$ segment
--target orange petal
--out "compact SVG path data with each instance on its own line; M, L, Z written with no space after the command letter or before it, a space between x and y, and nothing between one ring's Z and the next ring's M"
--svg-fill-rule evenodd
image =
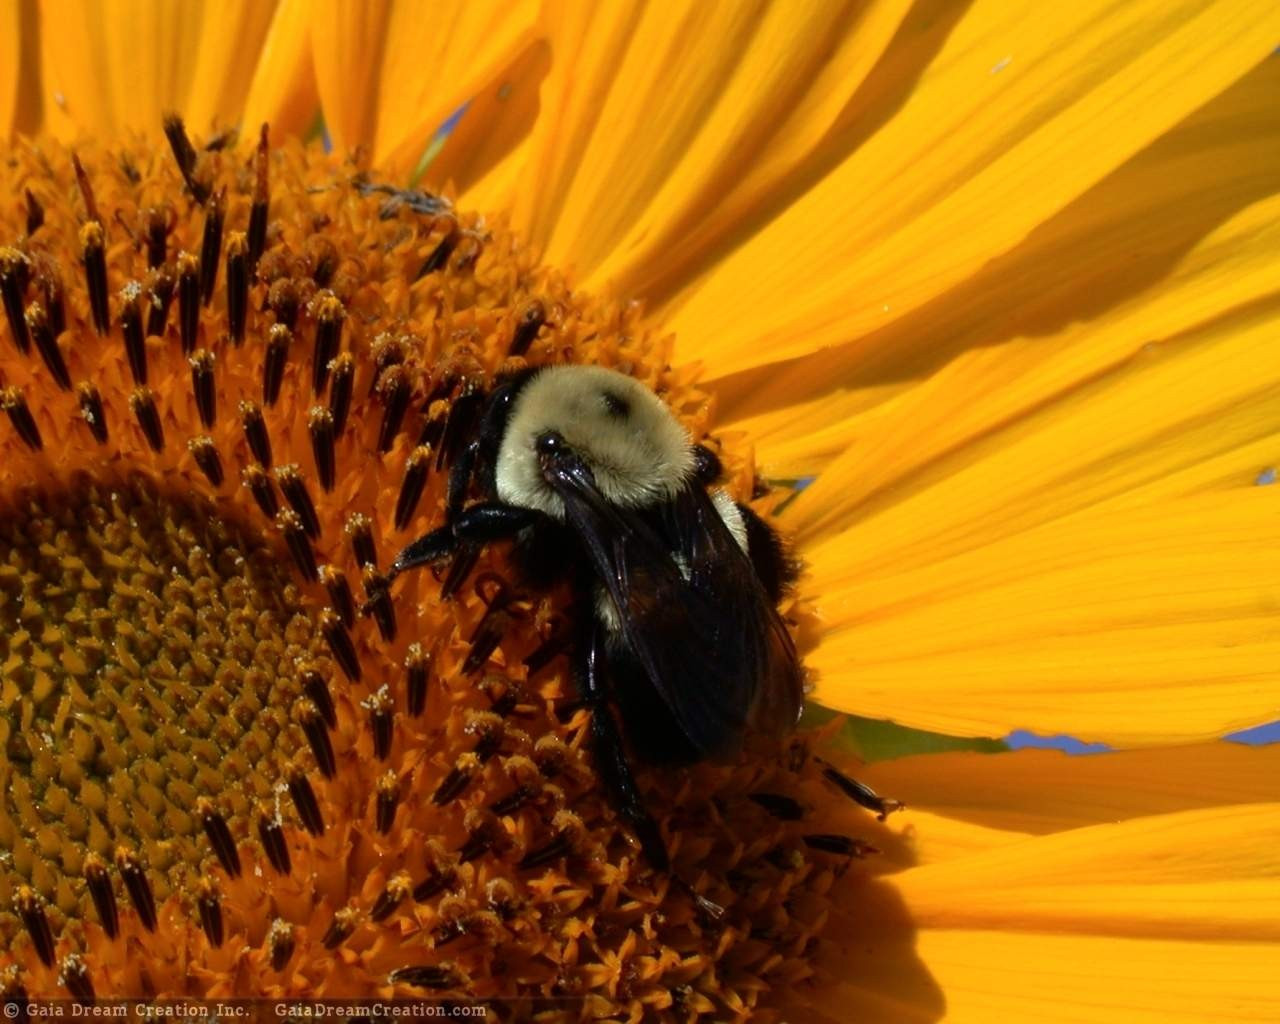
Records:
M996 828L951 814L948 807L940 812L925 805L911 805L881 821L827 784L807 796L815 815L809 826L811 832L840 834L860 841L878 852L860 861L860 870L872 875L892 875L917 866L944 862L973 855L1025 840L1027 833L1013 829ZM847 775L865 782L885 780L877 789L886 796L899 797L892 776L886 778L883 771L871 771L879 766L848 766L841 764ZM907 762L918 763L921 775L928 778L935 757L931 755L902 759ZM1001 759L1008 755L990 755Z
M467 208L494 213L511 209L521 186L521 173L529 151L531 133L538 117L540 88L550 68L550 50L544 41L535 41L520 54L510 68L503 71L470 102L467 111L442 145L441 151L425 172L427 181L451 186Z
M868 863L868 868L875 873L892 873L908 867L940 863L970 856L1020 841L1025 838L1025 834L1015 830L992 828L966 821L954 816L935 813L908 805L905 811L896 813L886 820L888 829L897 841L886 842L882 837L864 833L863 827L851 822L845 825L844 833L863 839L877 849L881 855ZM857 773L858 777L865 780L872 778L873 774L864 769ZM887 784L881 787L884 793L896 796L898 792ZM864 820L867 816L864 811L859 813Z
M1029 750L993 755L962 753L915 756L859 767L855 775L882 793L904 801L911 811L927 810L947 819L958 819L986 829L1039 834L1157 814L1246 803L1280 802L1280 746L1252 747L1223 741L1193 746L1073 756L1050 750ZM926 827L917 828L922 838L930 835Z
M248 0L173 4L136 0L105 0L88 4L77 0L50 0L40 8L46 128L57 137L69 139L84 131L107 135L134 129L159 134L162 114L171 109L182 113L198 133L238 123L263 43L273 22L274 5Z
M970 857L917 868L893 877L919 928L1066 933L1167 939L1280 942L1280 804L1271 803L1182 812L1072 830L988 850Z
M209 4L195 55L193 75L183 110L191 125L203 131L209 125L238 122L257 66L263 43L271 33L277 12L270 4L248 2Z
M513 61L533 37L537 3L525 0L516 4L454 0L429 6L391 0L353 4L327 0L312 12L312 34L315 71L328 130L336 147L370 146L375 165L409 172L429 140L452 112L477 94Z
M73 0L55 0L42 6L40 35L44 117L43 129L62 139L73 139L81 132L108 133L118 128L113 94L116 86L111 77L111 60L115 39L108 35L107 5L77 3Z
M792 1019L824 1024L931 1024L944 1019L949 1024L989 1024L993 1021L1015 1021L1033 1024L1204 1024L1215 1021L1271 1023L1280 1018L1280 1001L1275 982L1275 967L1280 951L1273 943L1120 938L979 930L913 930L902 928L879 933L843 955L830 978L794 993L799 1006Z
M320 108L312 66L309 30L312 5L306 0L280 0L261 48L244 103L243 127L246 132L263 123L269 123L274 138L282 138L290 134L303 134L310 126Z
M1271 1020L1280 1004L1273 977L1280 931L1280 863L1274 852L1280 839L1280 804L1260 804L1181 812L1031 838L873 881L851 873L835 896L847 909L833 913L827 932L829 945L818 986L794 995L811 1003L817 1020L920 1021L945 1020L1164 1021Z
M8 3L0 11L0 124L6 137L11 134L17 110L21 66L21 47L24 41L21 32L21 7L16 3Z
M1280 13L1272 3L1112 4L1100 2L1055 6L978 3L968 10L901 108L837 167L794 199L786 211L718 261L705 277L689 284L665 306L683 358L703 358L725 373L809 353L878 329L941 295L1020 242L1027 234L1265 58L1280 32ZM580 160L573 148L560 160Z
M39 132L42 121L42 96L41 63L39 57L43 50L41 39L41 12L37 0L17 0L16 5L18 16L16 34L12 37L20 46L13 56L17 66L16 93L13 102L11 128L12 132L31 136Z
M331 0L315 4L311 12L311 38L314 68L326 129L335 147L341 150L372 143L376 132L381 55L393 10L392 0L373 0L367 3L347 3Z

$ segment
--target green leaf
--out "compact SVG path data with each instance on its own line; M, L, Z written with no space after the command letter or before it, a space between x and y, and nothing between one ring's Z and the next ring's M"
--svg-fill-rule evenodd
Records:
M850 754L864 762L873 762L913 755L960 751L984 753L1001 753L1010 749L1004 741L992 738L953 736L909 728L889 721L841 715L837 712L809 702L801 719L801 727L818 727L838 717L845 717L845 724L830 740L834 749Z
M303 134L303 141L307 144L324 140L326 135L326 124L322 112L317 110L315 117L309 127Z
M416 188L428 169L430 165L442 150L449 134L448 132L436 132L428 142L409 176L409 188Z

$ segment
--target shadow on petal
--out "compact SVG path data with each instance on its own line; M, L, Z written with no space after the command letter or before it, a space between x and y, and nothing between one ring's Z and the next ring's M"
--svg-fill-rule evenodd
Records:
M946 999L942 989L918 953L916 926L901 895L890 881L851 874L837 882L830 894L833 910L816 960L814 982L796 987L791 1001L782 1003L783 1019L829 1024L845 1024L851 1020L864 1024L930 1024L946 1017Z
M1159 285L1195 245L1247 207L1274 193L1280 176L1280 149L1273 141L1279 127L1273 98L1280 86L1280 63L1270 58L1031 233L1020 245L992 262L960 286L880 330L810 356L764 366L715 380L722 420L735 423L806 403L823 402L828 416L842 415L832 402L856 403L855 389L924 378L966 350L1000 344L1021 336L1051 338L1072 323L1093 319ZM1146 339L1134 338L1135 349Z
M726 227L693 225L679 241L680 254L658 269L650 280L626 280L622 291L642 296L648 307L660 307L698 273L740 247L830 173L894 118L906 103L972 5L972 0L918 0L904 19L883 54L861 82L820 144L800 163L777 181Z

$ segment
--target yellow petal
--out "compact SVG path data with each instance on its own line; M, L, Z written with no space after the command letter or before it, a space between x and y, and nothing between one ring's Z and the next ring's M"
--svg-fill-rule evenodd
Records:
M810 373L811 366L803 366L803 380L798 380L791 371L797 366L770 366L708 382L717 399L717 415L725 430L739 431L755 443L757 466L762 474L773 479L798 479L825 474L840 455L857 447L864 435L875 435L877 421L892 411L888 403L914 385L907 381L843 384L836 374Z
M364 3L327 0L313 10L312 40L315 71L328 130L335 146L343 150L361 144L369 146L376 166L408 172L434 133L455 110L483 90L527 45L534 33L537 12L535 0L521 0L517 4L460 0L425 5L387 0Z
M787 513L806 546L830 634L813 661L822 670L818 697L838 707L963 734L1023 727L1133 743L1204 738L1275 716L1276 702L1261 683L1275 638L1267 629L1270 592L1261 540L1271 528L1268 496L1250 493L1258 474L1279 460L1280 361L1270 343L1277 300L1272 297L1280 250L1280 199L1252 205L1201 243L1146 302L1135 300L1050 342L1034 338L965 354L925 383L878 408L852 430L853 445ZM1137 623L1119 603L1128 598L1146 615Z
M854 774L877 790L905 802L911 811L927 810L946 819L956 819L990 830L1039 834L1151 815L1245 803L1280 802L1280 746L1257 747L1217 742L1187 747L1114 752L1081 757L1050 750L1029 750L993 755L958 753L907 757L860 767ZM953 849L960 848L959 836L947 843ZM922 839L930 836L927 827L917 828Z
M1247 483L1279 451L1268 447L1278 409L1271 383L1280 379L1280 363L1268 343L1274 319L1276 273L1280 268L1280 197L1253 206L1206 240L1153 294L1051 340L1032 338L967 353L863 422L850 425L851 447L795 505L790 524L807 541L817 540L848 523L883 519L891 533L911 522L910 552L891 547L871 550L901 567L998 540L1018 530L1120 496L1130 503L1198 490L1217 481Z
M1037 837L973 826L968 834L950 817L918 812L892 815L889 827L910 851L920 852L917 868L884 875L904 862L900 848L878 837L885 854L860 861L837 883L814 984L792 990L786 1020L843 1021L1030 1020L1213 1020L1267 1020L1267 1007L1275 1007L1274 964L1279 936L1280 860L1273 851L1280 834L1280 805L1233 803L1277 788L1274 754L1264 763L1259 751L1233 750L1228 757L1206 747L1159 754L1119 754L1051 762L1046 751L989 755L926 755L858 770L858 777L888 785L917 777L925 800L929 781L941 789L947 814L970 812L961 787L995 785L997 792L969 791L980 809L1003 806L1021 826L1071 828L1054 836ZM1094 796L1118 818L1138 812L1143 818L1072 829L1073 820L1098 820L1086 803ZM1033 814L1037 796L1045 802L1080 807L1049 823ZM1214 808L1166 814L1161 809L1196 806L1196 797L1175 794L1175 780ZM1244 760L1253 758L1252 768L1270 776L1264 786L1246 776ZM1073 788L1068 764L1084 768L1085 782ZM1181 769L1180 763L1195 764L1201 773L1225 772L1225 781ZM1147 770L1165 773L1167 786L1149 786ZM1129 792L1119 800L1106 792L1113 785ZM866 839L872 826L845 829Z
M1113 366L1148 340L1172 334L1266 293L1276 262L1275 207L1262 203L1280 184L1280 61L1269 60L1032 233L1023 243L963 284L890 326L834 350L714 380L722 418L755 437L767 470L782 477L814 473L850 445L860 453L867 435L909 437L898 464L901 473L1045 400L1048 396ZM970 377L939 377L897 408L882 430L870 417L881 415L888 399L962 353ZM874 457L850 465L849 494L863 495L886 479L873 468ZM964 387L940 411L938 386ZM968 400L977 388L983 401Z
M628 294L653 294L648 286L658 274L688 279L715 242L736 230L789 180L801 175L801 165L852 112L852 98L883 53L909 5L900 0L863 5L833 2L800 4L551 4L547 18L553 57L522 214L532 237L558 265L573 265L589 284L610 280Z
M680 293L667 306L682 358L703 357L724 373L797 356L873 331L934 299L1022 240L1032 230L1266 57L1280 32L1280 11L1270 2L1162 3L1007 4L975 2L901 108L832 172L806 190L779 216Z
M1280 491L1245 486L1224 493L1169 499L1152 507L1103 509L1072 515L1001 542L924 565L897 570L887 549L890 540L908 559L912 532L890 536L868 526L810 552L827 633L807 662L818 671L816 700L847 710L959 735L1000 735L1017 727L1127 745L1204 739L1276 717L1274 666L1280 650L1280 549L1270 541L1280 526Z
M948 1007L948 999L918 948L920 937L913 924L910 907L906 905L891 879L868 879L851 872L834 888L832 896L837 907L830 915L817 954L814 980L781 993L783 1020L819 1024L932 1024L943 1019ZM838 909L842 901L847 909Z

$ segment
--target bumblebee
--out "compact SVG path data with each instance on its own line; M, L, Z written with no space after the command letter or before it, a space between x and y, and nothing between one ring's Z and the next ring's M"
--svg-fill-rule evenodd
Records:
M795 573L776 534L760 517L716 486L723 469L712 451L695 443L662 400L638 381L614 370L588 366L556 366L529 370L500 382L483 401L472 436L451 467L444 525L408 545L393 562L391 576L416 567L451 562L445 591L456 588L486 543L511 541L511 559L522 582L536 590L567 582L574 593L574 675L581 698L590 707L592 739L599 770L652 865L665 870L669 859L658 829L637 791L623 742L624 733L634 754L647 762L672 764L732 756L750 734L782 735L794 727L803 706L803 681L794 643L775 606Z

